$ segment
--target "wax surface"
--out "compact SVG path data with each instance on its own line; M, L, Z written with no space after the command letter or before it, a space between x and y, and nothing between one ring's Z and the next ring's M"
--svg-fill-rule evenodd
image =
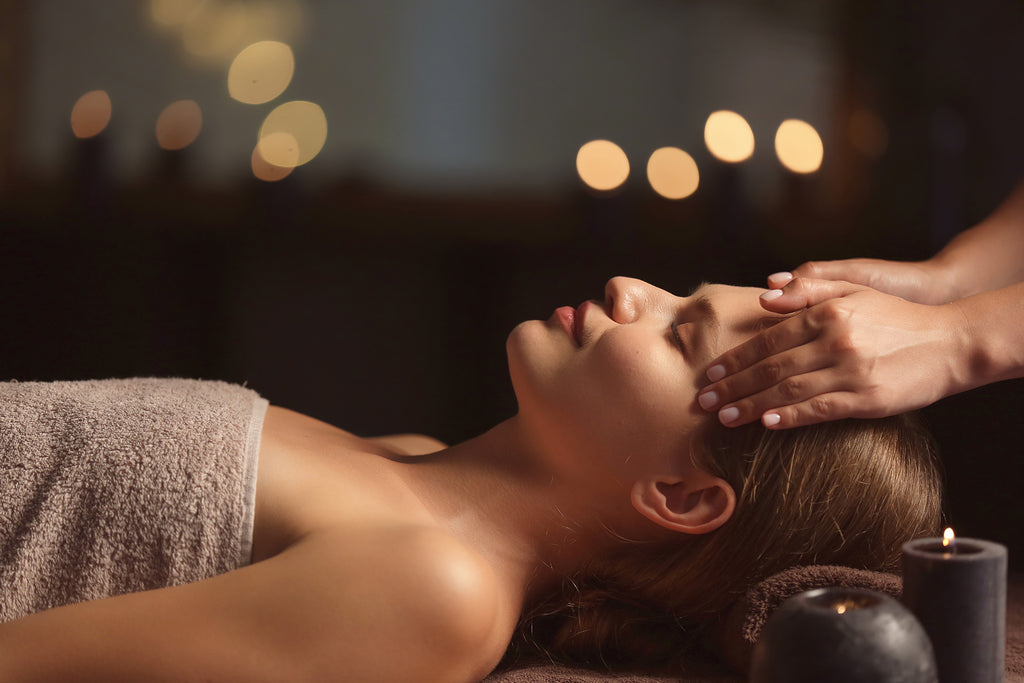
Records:
M912 540L903 546L903 601L922 623L933 645L941 683L1000 683L1004 680L1007 553L1004 545L976 539L957 539L952 547L943 547L941 539Z

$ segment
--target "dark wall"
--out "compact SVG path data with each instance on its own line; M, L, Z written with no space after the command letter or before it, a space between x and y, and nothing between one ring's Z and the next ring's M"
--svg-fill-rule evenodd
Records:
M987 214L1024 171L1024 76L1024 6L1014 2L852 2L843 3L835 38L844 56L844 77L837 85L837 118L852 106L874 106L888 126L889 147L878 160L853 160L838 177L833 169L811 178L789 177L781 197L765 205L754 205L742 171L698 159L704 174L698 195L677 204L658 198L638 180L612 196L596 196L570 186L544 199L505 193L452 197L398 193L347 178L313 186L299 172L279 183L216 191L190 184L188 155L167 157L152 176L120 187L110 184L102 140L66 141L75 159L62 179L21 183L0 202L0 286L5 306L0 378L65 379L136 375L191 376L246 382L271 400L362 434L420 430L452 442L479 432L515 411L504 361L504 336L522 319L548 317L555 307L601 296L607 278L626 273L681 292L704 280L761 285L767 273L792 267L806 259L863 255L913 259L927 257L951 235ZM1015 380L945 400L924 411L938 441L947 473L949 519L959 533L1000 540L1011 545L1011 564L1021 567L1024 515L1018 492L1024 473L1024 384ZM836 200L831 183L850 185L861 182L859 195ZM852 158L842 139L834 142L837 157Z

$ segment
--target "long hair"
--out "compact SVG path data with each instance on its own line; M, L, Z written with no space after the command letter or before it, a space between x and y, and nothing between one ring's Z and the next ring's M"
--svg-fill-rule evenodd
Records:
M713 532L656 544L623 544L617 553L594 560L557 592L525 611L510 653L540 649L556 660L607 668L623 665L657 667L697 648L708 630L750 586L786 568L811 564L833 564L878 571L898 570L902 542L938 532L941 516L941 481L932 440L914 415L904 415L883 419L838 421L789 430L769 431L757 424L727 430L712 419L695 440L692 456L700 467L730 482L738 497L732 519Z

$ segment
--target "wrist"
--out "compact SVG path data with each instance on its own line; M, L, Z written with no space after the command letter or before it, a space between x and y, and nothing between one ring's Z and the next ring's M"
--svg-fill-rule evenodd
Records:
M977 332L971 310L958 299L942 306L949 312L946 328L950 346L944 355L949 361L946 396L969 390L987 383L993 361L991 355L985 347L984 341Z
M929 290L932 294L931 300L923 303L942 305L957 301L973 293L970 289L955 256L945 250L929 259L918 264L924 270L931 284Z
M955 358L954 379L960 392L994 382L1024 376L1024 350L1020 343L1024 329L1024 283L1015 286L971 296L948 304L960 322L949 321L955 345L951 358Z

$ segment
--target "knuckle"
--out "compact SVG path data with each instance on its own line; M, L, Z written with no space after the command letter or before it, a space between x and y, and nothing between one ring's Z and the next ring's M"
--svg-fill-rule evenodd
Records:
M801 275L802 276L797 276L786 285L784 289L789 293L798 294L803 294L807 292L809 284L805 276Z
M767 357L773 355L776 349L776 345L771 335L766 332L764 332L752 338L753 348L755 352L762 357Z
M783 369L780 363L776 362L764 362L757 367L756 371L758 379L762 383L770 386L776 384L781 378L783 373Z
M797 268L797 271L801 276L815 278L819 277L821 272L821 266L820 262L814 261L808 261Z
M841 299L830 299L821 303L816 309L821 320L827 324L833 324L844 320L848 317L848 313Z
M778 391L781 397L790 402L798 400L802 397L804 387L802 382L798 378L790 377L778 384Z
M817 396L808 401L808 406L811 413L815 418L822 419L828 418L832 414L833 402L826 396Z
M861 365L858 355L858 347L855 339L852 334L847 331L841 331L835 335L831 341L830 348L833 353L844 356L854 358L857 365Z

